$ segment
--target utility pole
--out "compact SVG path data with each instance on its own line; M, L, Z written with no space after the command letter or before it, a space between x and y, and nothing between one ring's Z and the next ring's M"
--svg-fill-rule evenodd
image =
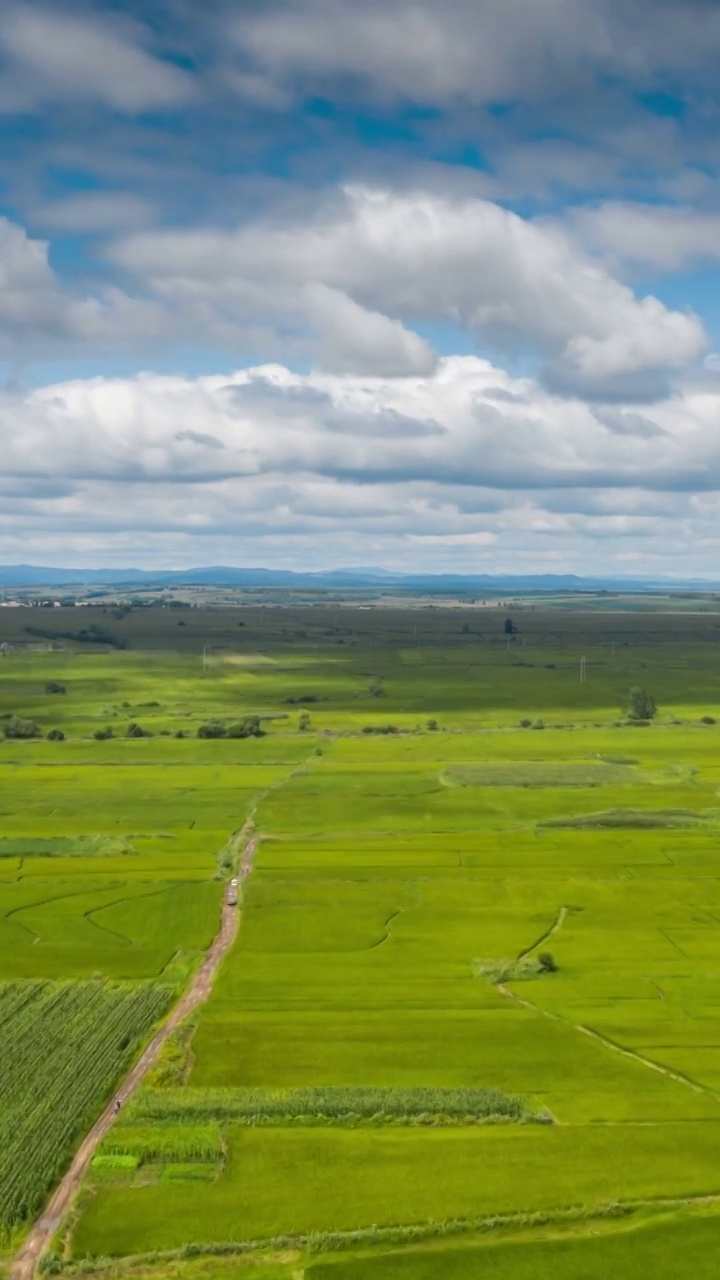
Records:
M209 651L211 646L204 644L202 654L202 664L203 674L205 674L207 666L207 655Z
M580 661L580 683L582 684L586 683L586 658L583 656Z

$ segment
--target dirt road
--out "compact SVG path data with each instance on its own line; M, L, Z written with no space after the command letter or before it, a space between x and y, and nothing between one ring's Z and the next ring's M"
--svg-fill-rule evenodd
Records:
M120 1084L113 1098L80 1145L67 1172L51 1197L42 1215L35 1223L9 1268L9 1280L33 1280L41 1257L68 1210L100 1142L111 1126L115 1117L113 1106L116 1097L124 1104L137 1088L157 1059L162 1048L169 1036L186 1017L206 1000L210 992L214 976L223 957L234 941L238 927L238 908L229 904L224 895L220 929L203 962L188 988L146 1048L141 1057ZM257 840L252 837L244 849L239 876L244 879L250 873Z

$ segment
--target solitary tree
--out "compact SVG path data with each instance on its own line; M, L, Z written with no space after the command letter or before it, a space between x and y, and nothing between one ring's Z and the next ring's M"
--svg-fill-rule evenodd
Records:
M634 686L630 691L628 710L629 718L635 720L651 720L656 715L657 709L654 697L646 690L638 686Z
M505 635L510 636L515 634L516 629L514 624L511 618L506 618L504 624L504 631Z

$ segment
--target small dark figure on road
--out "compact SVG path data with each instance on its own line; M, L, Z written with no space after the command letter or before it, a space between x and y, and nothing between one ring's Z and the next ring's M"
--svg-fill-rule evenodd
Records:
M113 1114L116 1115L118 1114L121 1108L121 1102L119 1098L116 1098L113 1105Z

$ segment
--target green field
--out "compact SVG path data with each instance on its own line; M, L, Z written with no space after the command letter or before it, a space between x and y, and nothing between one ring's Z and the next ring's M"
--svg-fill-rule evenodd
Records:
M507 644L496 609L362 609L317 605L183 611L140 608L118 618L93 610L124 647L55 641L61 648L43 652L12 617L14 649L0 664L3 709L66 737L0 741L0 979L19 988L61 978L64 990L182 991L217 930L224 883L250 821L259 839L252 873L243 887L241 930L205 1005L180 1034L97 1153L74 1215L53 1246L55 1267L142 1254L150 1273L186 1266L153 1254L196 1246L254 1274L326 1280L496 1276L704 1276L720 1255L720 1170L720 677L717 616L529 609L517 614L518 638ZM259 715L264 737L206 740L196 733L209 719L230 723ZM661 709L651 725L632 724L624 710L631 685L650 688ZM75 610L31 611L60 636ZM25 1164L44 1159L29 1137ZM587 657L588 683L578 681L580 655ZM126 737L133 722L149 736ZM203 672L202 644L213 646Z

